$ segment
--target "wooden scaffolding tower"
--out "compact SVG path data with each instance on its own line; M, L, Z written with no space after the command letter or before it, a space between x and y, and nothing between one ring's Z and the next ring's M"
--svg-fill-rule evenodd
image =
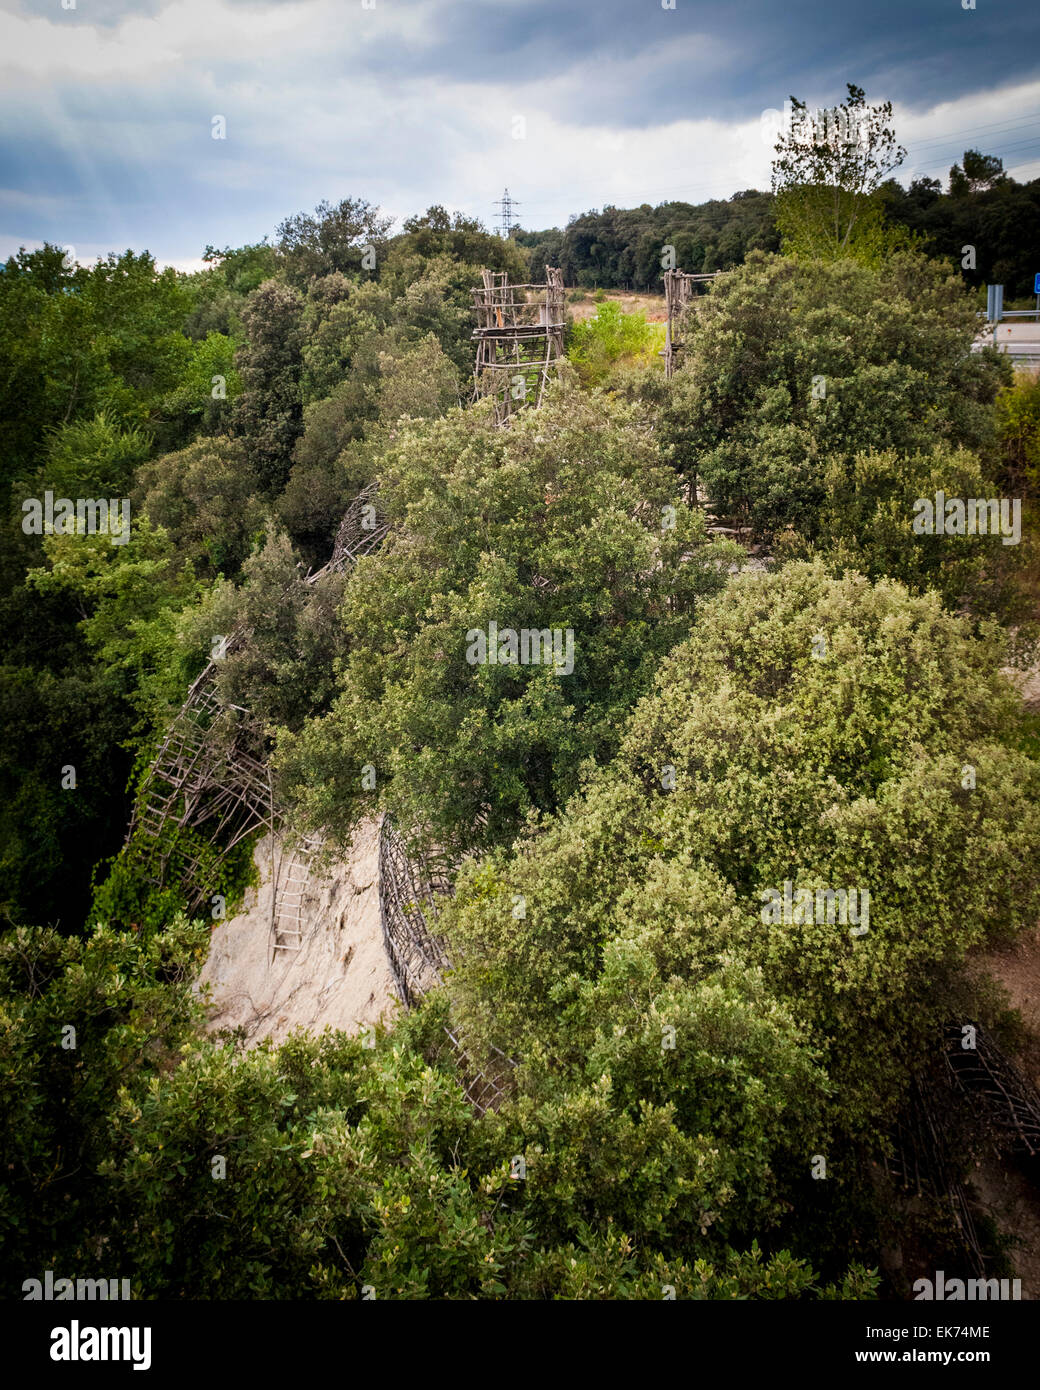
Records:
M565 307L562 271L547 266L545 284L509 284L507 272L482 271L483 285L473 290L477 323L472 335L476 342L474 399L490 395L496 398L498 423L505 423L514 411L526 404L541 405L548 378L563 354Z
M664 358L666 378L670 378L674 372L676 353L684 346L677 336L677 331L681 324L681 316L693 297L693 288L696 284L713 280L720 272L696 274L669 269L663 274L667 315L665 347L661 354Z
M251 634L244 624L229 635L221 658L211 660L190 687L138 789L123 854L156 887L179 884L191 912L201 907L214 891L216 872L234 847L255 831L274 831L285 823L282 809L274 802L264 730L248 710L224 700L219 689L220 661L235 652ZM302 580L309 585L352 566L359 556L377 547L387 533L387 522L378 509L375 488L369 485L344 513L329 564ZM306 867L320 846L320 837L309 837L293 852L285 875L276 872L271 934L276 949L297 949L293 928L299 917Z

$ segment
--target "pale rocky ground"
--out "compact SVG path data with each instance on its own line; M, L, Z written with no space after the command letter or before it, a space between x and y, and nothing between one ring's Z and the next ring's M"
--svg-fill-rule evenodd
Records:
M1040 667L1032 667L1026 670L1018 670L1011 668L1004 668L1005 672L1022 693L1024 704L1034 711L1040 703Z
M377 824L361 826L348 857L313 869L304 904L304 932L300 950L271 953L271 837L264 837L253 856L260 874L260 886L248 890L240 913L213 928L209 956L197 986L210 989L209 1031L243 1028L246 1042L252 1046L266 1037L281 1043L295 1028L317 1033L328 1027L354 1034L384 1018L389 1021L399 1008L383 944L379 905ZM282 849L276 838L276 857Z

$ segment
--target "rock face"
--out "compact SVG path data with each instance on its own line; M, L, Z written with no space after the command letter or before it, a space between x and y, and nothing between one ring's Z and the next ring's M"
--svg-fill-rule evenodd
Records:
M379 904L378 857L378 825L374 822L359 827L348 859L316 864L306 885L301 916L302 936L299 949L271 952L272 840L266 836L253 855L260 874L260 887L248 889L241 912L214 927L208 959L196 987L209 991L209 1030L241 1029L250 1046L267 1037L280 1043L296 1028L318 1033L327 1027L354 1034L384 1018L389 1021L399 1007L383 944ZM276 838L274 849L276 864L284 851Z

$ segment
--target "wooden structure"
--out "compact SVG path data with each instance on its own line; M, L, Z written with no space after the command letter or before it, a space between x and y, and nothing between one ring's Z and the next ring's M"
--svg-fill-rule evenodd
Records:
M385 949L399 996L407 1008L413 1007L431 987L439 982L448 962L445 943L429 926L436 916L434 881L424 863L413 863L400 836L392 827L388 817L384 817L380 828L379 856L380 911ZM441 884L441 891L447 891L447 884Z
M961 1176L965 1167L962 1135L951 1131L949 1118L957 1102L966 1103L976 1119L982 1119L1001 1150L1029 1167L1040 1155L1040 1093L1002 1051L982 1024L972 1023L974 1047L963 1047L964 1025L959 1021L946 1026L942 1062L917 1074L912 1080L906 1106L895 1127L893 1153L886 1165L896 1187L909 1197L926 1197L937 1211L945 1209L962 1249L962 1255L973 1276L986 1277L987 1262L976 1221L975 1204Z
M386 953L401 1001L409 1010L417 1005L428 990L443 983L444 973L451 968L444 941L435 929L438 897L450 895L452 888L447 875L432 870L426 861L410 856L403 840L386 816L380 825L379 856L380 912ZM445 1026L444 1033L456 1057L468 1100L480 1114L497 1107L508 1094L515 1061L494 1047L484 1065L475 1063L460 1029Z
M673 375L676 355L683 345L676 335L681 323L681 317L693 296L693 285L713 280L722 272L695 274L669 269L663 274L666 306L666 342L661 354L664 358L665 374L668 379Z
M324 837L320 835L303 836L293 845L287 861L283 860L274 873L274 889L272 897L270 944L270 960L272 964L278 952L295 952L301 950L304 934L304 908L313 862L324 846Z
M995 1130L1000 1134L1002 1143L1014 1155L1027 1159L1040 1158L1040 1095L1032 1084L1000 1049L984 1027L977 1022L973 1024L975 1047L962 1047L962 1025L953 1023L946 1031L946 1059L953 1082L969 1098L978 1097Z
M526 404L540 405L551 373L563 354L565 307L562 271L546 266L546 283L509 285L507 272L482 271L483 285L473 290L477 326L472 335L476 343L474 399L489 395L496 397L498 422L504 424L515 410Z
M935 1211L945 1212L952 1234L961 1248L961 1255L974 1277L985 1277L986 1261L968 1192L958 1175L958 1161L950 1151L944 1114L949 1104L945 1080L923 1072L912 1079L907 1104L892 1133L893 1151L885 1164L897 1190L910 1199L925 1199Z
M214 891L215 873L242 839L260 830L274 831L285 819L274 801L263 729L247 709L223 700L219 691L220 662L238 649L251 633L245 624L229 634L221 656L210 661L191 686L139 788L123 853L156 888L179 882L185 893L189 910L198 909ZM344 515L329 564L302 580L308 585L352 565L360 555L375 548L386 534L387 523L378 510L373 486L361 492ZM307 852L296 851L283 880L274 866L275 898L272 915L272 942L275 949L295 949L291 923L300 916L302 864L313 856L317 843L311 840Z

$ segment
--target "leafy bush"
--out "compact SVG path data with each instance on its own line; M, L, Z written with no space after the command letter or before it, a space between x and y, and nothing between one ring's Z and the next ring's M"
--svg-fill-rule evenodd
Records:
M1021 546L1004 543L999 535L917 535L913 529L917 499L928 499L933 505L938 490L948 498L995 498L1000 488L985 476L977 456L968 451L940 448L907 456L890 451L861 453L850 463L840 458L828 460L823 473L824 499L818 521L817 542L832 566L856 569L874 580L889 575L918 591L934 587L951 609L967 605L973 613L1020 617L1012 580L1020 565Z
M996 399L997 419L1004 467L1009 483L1023 485L1034 495L1040 488L1040 372L1016 372L1012 383L1001 390Z
M259 480L249 464L245 441L227 436L199 439L180 451L149 461L138 470L132 497L135 510L141 509L156 526L164 527L182 558L190 562L198 573L207 578L236 573L264 528L265 509L259 494Z
M644 312L624 313L616 302L602 303L595 316L575 325L571 331L568 355L578 368L583 380L590 384L601 383L612 367L621 362L642 366L660 360L657 356L664 343L664 325L648 322Z
M162 933L119 934L99 926L85 942L30 928L0 937L0 1155L7 1177L0 1195L0 1263L12 1282L53 1270L128 1272L135 1298L357 1298L368 1284L379 1298L659 1298L666 1283L682 1298L871 1296L877 1280L855 1264L829 1285L787 1251L733 1250L706 1228L680 1250L672 1237L677 1218L648 1223L648 1214L684 1209L704 1226L701 1197L715 1181L719 1164L702 1141L689 1141L669 1122L667 1109L632 1116L609 1102L602 1087L543 1105L538 1122L550 1145L540 1152L527 1122L506 1110L478 1117L466 1099L444 1034L445 1000L435 996L369 1047L341 1034L295 1035L278 1048L266 1043L251 1051L201 1035L191 978L204 952L206 927L177 919ZM530 1161L524 1183L510 1179L512 1156L526 1150ZM574 1216L574 1177L581 1174L583 1221ZM623 1228L625 1215L634 1217L639 1236Z
M377 802L390 808L404 827L426 827L442 846L512 834L529 807L551 808L574 788L582 758L610 756L622 716L648 685L660 656L687 632L698 599L719 589L739 551L727 542L709 542L702 517L675 497L675 474L661 461L649 421L639 408L589 396L571 386L551 391L542 409L519 413L509 430L496 429L487 410L453 411L440 421L399 427L379 465L380 496L395 529L378 553L363 558L347 580L342 610L343 638L349 645L332 710L283 747L285 793L302 799L316 821L346 831ZM476 664L466 661L471 631L487 632L492 621L501 629L573 632L574 672L560 676L547 664ZM376 788L362 787L365 766L376 769Z
M721 278L684 327L685 348L664 423L664 433L685 476L699 478L716 509L750 523L758 532L772 534L790 525L810 539L816 535L828 461L875 449L912 453L938 444L967 447L993 459L997 443L991 402L1011 368L993 354L969 352L977 330L974 303L959 281L941 266L914 255L895 255L881 270L850 262L801 262L753 252L741 268Z
M1020 717L1020 698L998 669L1004 656L995 632L978 639L932 595L917 597L889 580L829 576L821 565L792 564L777 574L745 573L703 607L692 635L663 661L655 687L633 710L616 760L594 774L564 811L525 833L512 849L465 867L441 919L455 963L451 991L475 1056L494 1045L518 1058L519 1111L551 1163L546 1124L562 1092L587 1117L608 1104L646 1124L663 1109L686 1143L708 1142L711 1158L665 1143L657 1193L639 1195L645 1220L684 1230L698 1199L726 1240L745 1242L760 1223L802 1200L813 1154L830 1154L836 1184L871 1205L865 1158L902 1102L913 1060L940 1048L956 967L997 928L1011 934L1031 926L1040 903L1040 766L1012 748ZM812 912L810 921L763 920L763 903L789 880L796 889L857 888L871 894L865 934ZM579 1216L597 1144L590 1129L588 1167L572 1174ZM674 1175L693 1171L694 1188L684 1188ZM556 1212L561 1239L571 1218ZM838 1250L849 1233L831 1231Z

